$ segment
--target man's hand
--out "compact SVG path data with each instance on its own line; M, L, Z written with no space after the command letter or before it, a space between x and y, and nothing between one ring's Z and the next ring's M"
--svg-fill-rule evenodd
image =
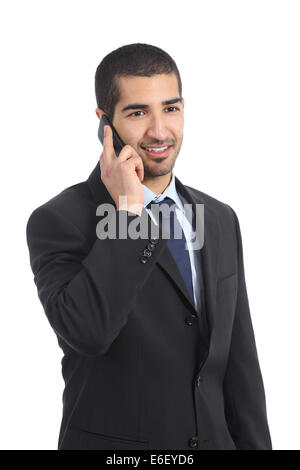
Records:
M144 180L144 166L141 158L133 147L129 145L125 145L117 158L113 145L113 133L111 127L107 125L104 128L103 152L100 157L101 178L114 201L118 210L126 210L141 215L144 202L144 194L141 182ZM125 196L128 198L125 201L119 200L119 196Z

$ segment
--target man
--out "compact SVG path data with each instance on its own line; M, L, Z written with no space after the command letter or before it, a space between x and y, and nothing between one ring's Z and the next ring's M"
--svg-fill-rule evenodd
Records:
M105 112L125 144L117 158L113 144L112 129L107 126L100 160L86 181L73 185L33 211L27 224L27 239L34 278L42 305L63 351L62 372L65 382L63 398L63 415L57 449L181 449L198 450L272 449L267 420L264 388L258 360L245 283L241 234L237 216L231 207L200 191L184 185L174 174L173 169L182 144L184 120L181 80L175 63L168 54L156 47L138 43L119 48L104 58L97 69L95 80L98 119ZM136 238L128 236L130 224L147 220L161 227L152 207L171 200L176 217L159 220L180 221L188 250L172 234L172 222L169 226L169 240L162 235ZM126 237L99 237L97 226L99 219L97 208L107 203L116 210L116 227L126 229ZM204 206L204 243L202 249L191 249L184 208L188 203L194 208L190 228L195 227L196 206Z

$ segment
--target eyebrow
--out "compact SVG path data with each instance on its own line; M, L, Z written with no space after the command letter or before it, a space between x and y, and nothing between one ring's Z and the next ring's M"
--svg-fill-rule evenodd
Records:
M142 109L140 108L146 109L150 107L150 106L146 104L142 104L135 103L127 105L123 108L122 108L121 112L124 113L125 111L129 110ZM182 98L181 98L177 97L179 98L175 98L168 100L164 101L160 104L164 105L167 105L174 104L179 102L182 103Z

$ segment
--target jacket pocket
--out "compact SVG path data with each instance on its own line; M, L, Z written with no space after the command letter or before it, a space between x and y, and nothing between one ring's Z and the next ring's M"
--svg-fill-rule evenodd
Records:
M149 448L149 442L146 440L139 440L112 435L100 433L80 428L72 425L68 429L61 445L60 450L127 450L141 450Z
M222 282L223 281L229 280L230 279L235 277L233 276L237 276L238 273L236 272L234 273L232 273L221 278L217 280L217 282L218 284Z

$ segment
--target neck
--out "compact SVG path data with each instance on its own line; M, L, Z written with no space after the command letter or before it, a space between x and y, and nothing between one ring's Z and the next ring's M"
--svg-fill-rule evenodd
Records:
M166 175L155 177L151 177L147 178L145 175L143 180L142 183L143 184L149 188L152 192L158 195L159 194L163 193L167 187L170 183L172 178L172 172L171 172Z

